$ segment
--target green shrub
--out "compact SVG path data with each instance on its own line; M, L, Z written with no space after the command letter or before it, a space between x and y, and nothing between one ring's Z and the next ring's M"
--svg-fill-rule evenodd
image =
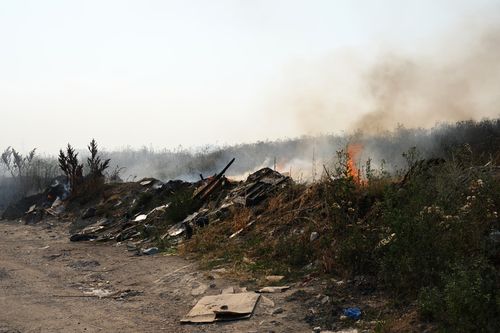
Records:
M434 286L440 282L442 273L465 257L485 258L485 243L488 233L498 222L495 216L496 207L493 199L500 194L493 185L493 181L476 174L457 162L450 161L430 168L413 176L403 187L397 186L385 193L381 223L387 235L395 234L394 240L380 249L377 254L380 265L380 275L385 282L395 288L396 293L413 296L423 287Z
M273 259L278 260L292 267L297 268L301 268L311 262L313 253L309 244L308 236L302 235L291 235L291 236L278 240L273 254Z
M500 307L498 286L495 269L480 259L472 263L468 262L455 265L449 274L443 274L443 287L424 288L420 293L419 300L420 314L426 319L434 319L441 323L444 331L449 332L498 332L500 328Z
M442 314L444 306L443 301L442 292L436 287L423 287L420 291L418 297L418 301L419 311L420 317L424 320L432 321L438 319L440 314Z

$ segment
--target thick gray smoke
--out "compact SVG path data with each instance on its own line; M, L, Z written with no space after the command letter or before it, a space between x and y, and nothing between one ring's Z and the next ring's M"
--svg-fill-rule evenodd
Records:
M481 22L471 20L454 29L447 35L423 42L419 41L413 50L385 47L376 52L371 49L364 53L362 49L350 49L338 50L327 56L308 62L301 62L289 66L271 100L275 117L281 122L292 122L298 132L310 135L346 131L367 133L372 134L393 129L400 125L410 128L430 128L441 122L453 122L470 119L498 118L500 99L500 28L500 16L496 21L488 20ZM380 55L366 57L375 53Z
M309 181L320 176L324 165L330 167L336 160L336 152L345 148L350 143L360 143L363 149L356 162L360 168L370 157L374 168L384 167L386 171L393 171L405 167L405 161L402 155L413 147L417 148L423 158L430 157L449 157L455 148L468 144L478 157L493 158L500 162L500 118L481 122L467 121L451 124L442 124L430 129L410 129L403 127L377 134L333 135L325 135L276 141L270 141L216 148L197 152L187 151L165 151L157 152L146 149L137 151L129 150L107 153L113 163L125 167L124 178L132 179L152 176L165 180L178 178L191 181L199 179L199 174L210 176L221 170L234 157L236 161L226 175L239 179L244 178L248 173L264 167L276 168L280 172L289 173L297 180Z
M362 130L366 133L394 128L398 123L410 127L430 127L439 122L451 122L469 119L493 118L499 115L500 95L498 88L500 84L500 25L484 27L479 31L464 36L460 46L451 46L444 41L439 51L434 53L432 58L414 58L388 54L369 70L366 78L367 92L373 109L353 124L353 128Z

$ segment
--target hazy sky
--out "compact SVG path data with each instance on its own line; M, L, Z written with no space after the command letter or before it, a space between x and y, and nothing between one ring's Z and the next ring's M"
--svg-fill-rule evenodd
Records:
M152 145L156 148L244 142L312 133L313 129L301 126L302 121L307 122L307 111L299 116L290 110L289 81L313 79L306 72L328 59L332 54L348 63L351 55L367 60L378 56L382 48L395 48L407 54L423 53L435 46L437 36L450 34L465 21L498 9L498 0L422 0L334 1L251 0L107 1L0 0L0 150L9 144L24 150L37 146L42 152L55 153L68 142L82 148L93 136L108 149L126 146ZM357 118L357 110L334 109L321 131L341 131ZM339 91L346 87L339 82Z

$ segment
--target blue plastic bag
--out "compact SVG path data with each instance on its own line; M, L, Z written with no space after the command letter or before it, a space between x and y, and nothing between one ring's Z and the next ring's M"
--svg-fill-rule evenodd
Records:
M351 319L358 320L361 316L362 312L361 311L358 307L354 307L352 308L348 308L344 309L344 315Z

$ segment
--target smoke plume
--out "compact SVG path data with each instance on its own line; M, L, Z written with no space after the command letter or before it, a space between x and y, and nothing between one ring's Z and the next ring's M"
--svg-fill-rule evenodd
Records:
M457 47L449 47L445 42L441 46L440 53L431 58L420 59L388 54L367 73L366 88L373 109L355 122L353 128L371 132L392 128L399 124L414 127L430 127L439 122L451 122L469 119L491 118L499 114L500 93L498 89L500 83L500 27L493 26L475 33Z
M449 34L418 45L423 49L411 51L386 47L376 52L378 56L368 59L365 54L374 54L359 49L339 50L314 62L297 63L288 67L287 72L275 94L274 109L281 118L283 114L292 114L297 132L310 135L344 131L370 133L378 133L393 129L400 125L411 128L430 128L441 122L453 122L470 119L478 120L497 117L500 113L499 107L500 101L500 23L479 23L470 21L458 27Z

